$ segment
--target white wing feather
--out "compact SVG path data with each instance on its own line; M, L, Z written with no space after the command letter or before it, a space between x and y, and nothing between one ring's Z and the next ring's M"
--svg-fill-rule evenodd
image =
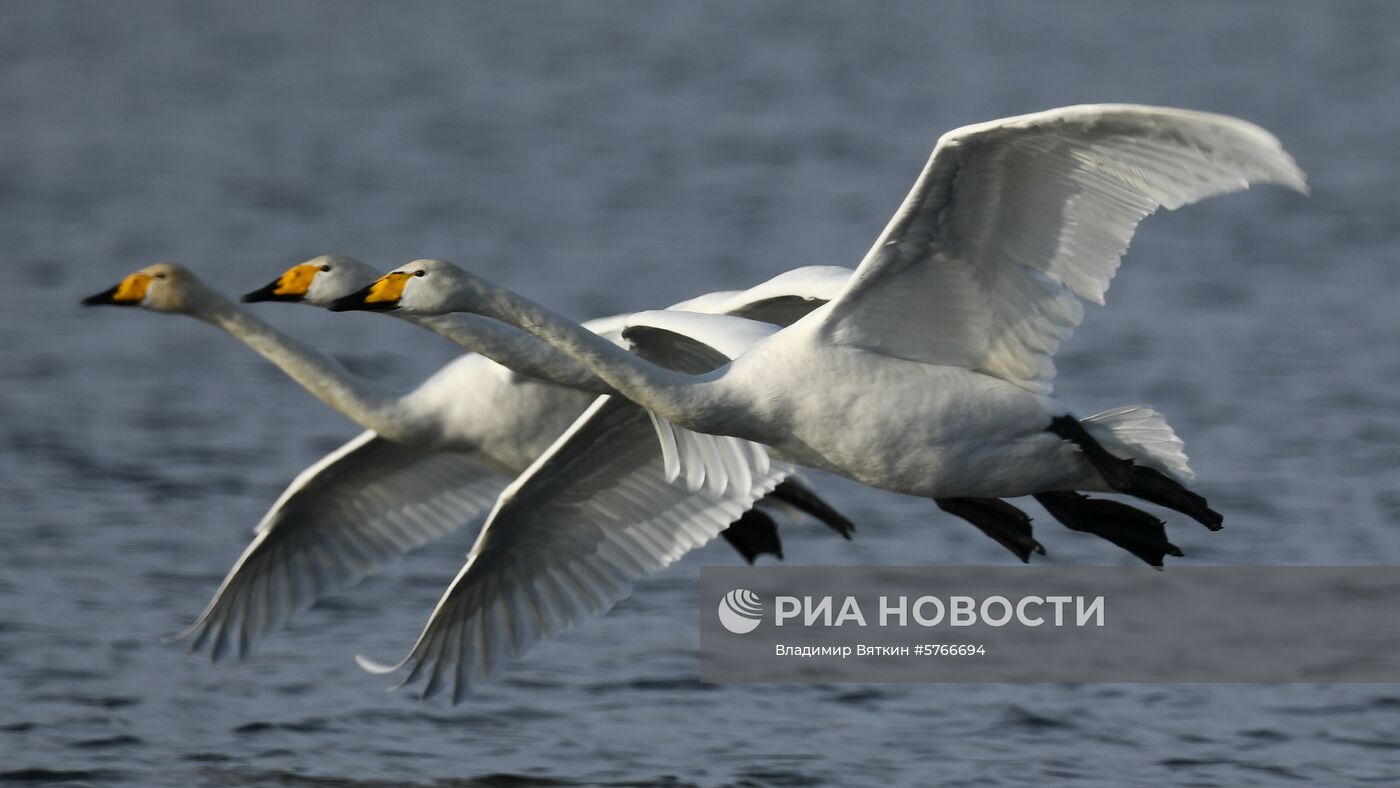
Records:
M835 266L802 266L779 274L753 287L740 291L720 291L704 294L669 306L666 310L715 314L737 314L754 319L786 325L790 320L771 319L762 313L766 303L787 299L793 299L811 302L808 310L813 309L836 297L845 286L853 272L850 268Z
M411 661L414 666L404 683L426 676L425 697L451 685L455 702L537 641L548 638L588 616L601 615L630 593L633 581L661 569L712 539L793 471L790 466L765 460L766 473L751 463L747 490L730 483L722 495L706 486L693 490L668 483L655 431L644 410L620 397L602 397L546 452L503 493L457 577L441 599L411 652L399 666L383 666L361 657L360 666L375 672L389 672Z
M1184 443L1167 423L1164 416L1148 406L1134 405L1115 408L1083 419L1082 423L1092 436L1111 452L1125 459L1132 459L1183 481L1189 481L1195 477L1184 449Z
M1054 376L1052 356L1083 318L1079 297L1100 304L1139 221L1161 206L1169 209L1261 182L1276 182L1306 192L1303 174L1273 136L1253 124L1222 115L1129 105L1092 105L1059 109L960 128L943 136L909 195L823 319L827 339L910 360L976 369L1047 394Z
M328 593L350 585L402 555L467 525L487 511L510 477L506 471L483 459L463 453L426 451L386 441L367 430L304 471L286 489L255 529L254 537L198 620L178 637L194 636L192 651L208 645L216 662L232 651L245 659L261 638Z
M713 370L780 330L779 325L723 315L669 310L655 310L631 314L622 333L632 351L660 366L698 375ZM756 466L761 474L767 470L768 452L742 439L697 433L672 425L659 415L650 414L666 465L667 478L672 481L683 475L690 490L706 484L718 495L733 480L741 491L750 487L749 469Z
M671 308L720 314L740 314L753 319L766 320L761 314L749 314L753 306L769 301L784 298L797 298L812 302L813 309L837 297L842 291L854 272L850 268L835 266L802 266L779 274L764 282L733 295L716 308L708 309L688 309L678 306Z

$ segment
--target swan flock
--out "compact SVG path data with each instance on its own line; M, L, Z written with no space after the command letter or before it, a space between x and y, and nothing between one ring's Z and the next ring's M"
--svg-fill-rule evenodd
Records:
M152 264L82 303L131 306L200 318L234 336L365 431L298 475L271 507L206 608L183 636L216 659L252 654L259 640L330 591L352 584L391 560L485 518L472 549L403 662L385 666L360 657L364 668L382 673L411 666L404 683L423 679L425 696L450 688L454 703L536 642L611 608L636 582L720 535L750 563L766 554L782 558L781 529L814 520L849 540L855 526L803 482L802 468L831 472L882 490L925 497L1025 560L1045 552L1026 513L1008 500L1030 495L1063 526L1098 536L1154 567L1181 555L1156 514L1096 493L1117 493L1179 513L1215 531L1224 519L1196 492L1182 442L1159 412L1133 405L1083 417L1053 397L1054 355L1083 319L1083 300L1101 304L1138 223L1150 213L1265 182L1307 192L1303 173L1272 135L1255 125L1223 115L1133 105L1085 105L960 127L942 137L903 203L855 269L807 265L743 290L709 293L663 309L575 323L449 262L421 258L383 274L349 257L328 254L295 266L242 301L299 303L331 309L381 311L443 336L467 351L406 395L397 395L348 371L329 356L268 324L175 263Z

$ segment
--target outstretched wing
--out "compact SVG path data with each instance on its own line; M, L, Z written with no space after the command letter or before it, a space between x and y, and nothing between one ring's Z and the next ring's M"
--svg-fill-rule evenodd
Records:
M668 482L651 422L643 409L619 397L601 397L528 469L503 493L458 575L439 602L411 652L400 665L385 667L360 657L360 665L375 672L390 672L411 661L414 666L404 683L426 676L425 697L451 685L455 703L463 698L471 686L493 675L507 660L586 617L600 615L630 593L633 581L663 568L716 536L793 471L792 467L769 460L760 446L734 441L748 452L745 487L732 477L721 492L705 486L692 490Z
M1053 355L1083 318L1080 297L1100 304L1139 221L1159 207L1173 209L1213 195L1247 188L1251 183L1276 182L1306 192L1304 175L1272 135L1255 125L1228 116L1132 105L1090 105L1059 109L960 128L943 136L908 196L823 319L827 339L904 359L976 369L1047 394L1054 376Z
M192 651L208 645L216 662L233 650L240 659L248 656L261 638L324 595L354 583L395 558L467 525L487 510L510 478L507 471L480 457L458 452L426 451L389 442L367 430L301 473L280 497L256 528L254 537L198 620L179 637L194 636Z

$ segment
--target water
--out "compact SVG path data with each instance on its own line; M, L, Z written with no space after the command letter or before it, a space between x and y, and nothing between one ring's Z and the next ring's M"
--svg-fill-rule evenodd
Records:
M446 256L581 318L753 282L798 263L855 263L899 201L940 132L965 123L1080 101L1137 101L1233 112L1277 132L1311 176L1311 201L1270 188L1204 203L1145 223L1110 296L1060 358L1059 395L1082 412L1142 400L1164 410L1187 441L1201 489L1229 518L1219 535L1174 517L1169 528L1191 563L1393 563L1400 559L1400 359L1397 163L1400 10L1389 4L962 4L498 4L126 4L8 3L0 45L0 240L5 262L0 352L0 782L67 778L93 784L742 784L1243 784L1389 782L1400 767L1400 690L1393 686L709 686L696 683L696 567L735 560L716 544L648 582L609 616L543 646L463 707L417 703L351 664L356 651L387 659L404 652L467 547L465 534L317 607L245 665L212 666L160 641L197 614L264 509L297 471L356 431L227 336L182 317L79 309L77 300L154 259L181 260L226 292L245 292L313 253L341 250L388 267L415 256ZM849 546L818 530L786 533L790 562L1004 564L999 547L921 502L835 481L828 493L861 527ZM443 341L385 319L263 304L258 312L378 379L412 385L454 354ZM1041 519L1050 562L1078 564L1129 560L1104 544Z

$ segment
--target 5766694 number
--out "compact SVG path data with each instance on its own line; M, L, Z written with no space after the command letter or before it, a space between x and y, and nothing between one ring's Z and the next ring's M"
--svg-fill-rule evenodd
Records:
M917 644L913 646L913 653L917 656L969 656L986 655L985 647L981 644Z

